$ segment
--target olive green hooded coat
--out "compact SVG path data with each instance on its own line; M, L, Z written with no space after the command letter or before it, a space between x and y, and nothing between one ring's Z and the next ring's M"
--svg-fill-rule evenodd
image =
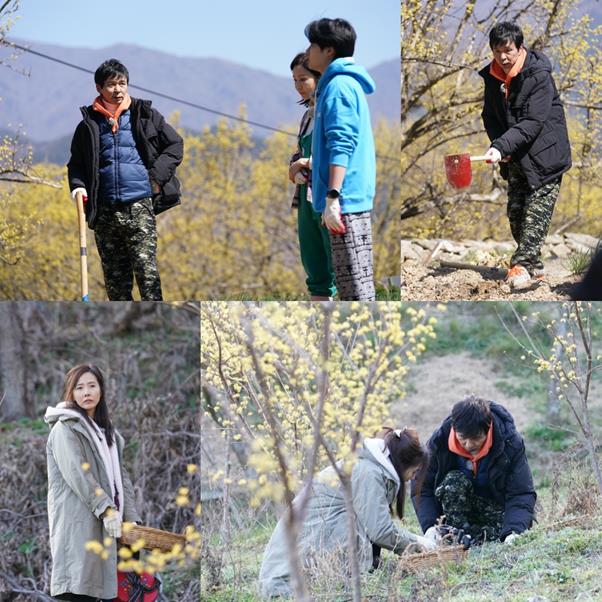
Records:
M351 484L354 510L356 515L356 532L361 572L371 569L373 556L372 543L401 555L410 543L418 541L417 535L397 526L393 521L389 507L395 500L400 483L393 466L383 453L384 441L375 439L367 439L359 452L351 474ZM304 496L310 495L298 541L299 554L305 566L310 565L314 559L325 553L332 553L338 549L344 552L348 545L347 536L347 512L341 486L331 466L317 474L310 489L305 489L296 496L293 504L298 505ZM264 599L281 596L291 596L290 571L286 541L284 516L279 521L265 550L258 583L260 594Z
M85 542L96 541L103 543L108 536L99 517L109 507L115 508L111 495L111 486L101 457L82 416L74 410L65 408L59 403L56 408L48 407L45 418L51 429L47 442L48 508L52 562L51 595L56 596L67 592L106 599L117 597L117 547L114 539L105 547L109 557L105 560L94 552L85 550ZM134 494L132 484L123 465L123 454L124 440L116 430L115 435L122 476L124 497L122 501L124 521L141 522L134 503Z

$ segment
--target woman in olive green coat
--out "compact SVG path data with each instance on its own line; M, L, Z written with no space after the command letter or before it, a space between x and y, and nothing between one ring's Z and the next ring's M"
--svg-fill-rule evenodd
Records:
M381 547L400 555L410 545L415 551L432 550L436 545L429 540L399 527L394 523L390 508L394 503L398 517L402 519L405 496L405 485L428 460L428 453L420 443L416 431L409 429L385 429L381 437L365 439L352 470L351 483L360 571L364 572L377 565ZM301 491L292 503L297 506L304 497L309 497L297 544L300 556L306 568L312 566L316 558L328 555L333 561L338 550L344 555L348 547L347 512L341 486L331 466L317 474L310 487ZM260 596L265 599L291 596L290 570L286 542L285 521L281 517L265 550L259 577Z
M47 444L48 490L48 511L52 560L51 595L61 600L84 601L111 600L117 597L117 551L116 540L121 534L121 522L141 522L135 507L133 487L123 464L123 437L112 427L104 395L104 382L101 371L93 365L77 365L66 376L64 397L65 401L47 409L45 419L51 429ZM86 542L98 541L105 548L99 553L85 550Z

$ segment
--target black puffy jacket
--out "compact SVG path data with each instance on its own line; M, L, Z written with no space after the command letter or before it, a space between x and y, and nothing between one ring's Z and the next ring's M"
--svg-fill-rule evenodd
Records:
M571 151L563 105L560 99L552 74L551 64L547 57L539 51L527 49L527 54L523 68L510 82L508 99L502 89L502 82L489 73L489 65L479 72L485 82L484 104L482 114L483 122L492 146L501 152L502 157L509 156L520 165L531 189L535 190L559 177L571 168ZM507 165L501 162L500 167L502 176L507 179Z
M159 184L160 191L152 196L155 215L180 203L180 184L175 175L176 168L183 160L183 140L175 130L168 124L160 113L151 107L151 101L132 98L130 108L132 131L138 152L148 172L150 178ZM83 119L76 128L71 144L71 157L67 165L70 190L80 187L85 188L88 194L88 201L86 205L86 219L90 228L94 229L98 213L98 209L100 137L98 124L92 116L93 110L91 106L81 108Z
M521 533L532 526L536 497L531 472L527 461L523 439L516 430L513 418L502 405L492 402L491 407L493 419L493 441L489 456L488 480L493 499L504 508L504 521L500 536L502 540L512 532ZM412 501L423 531L434 525L443 512L441 506L434 493L436 488L450 471L457 468L457 456L448 449L448 439L452 423L449 415L432 435L427 444L431 455L419 497L416 490L416 481L412 482Z

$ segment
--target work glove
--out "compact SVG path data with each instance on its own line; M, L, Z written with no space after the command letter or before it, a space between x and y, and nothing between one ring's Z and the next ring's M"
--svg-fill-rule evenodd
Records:
M294 179L294 183L300 185L304 185L308 183L308 174L306 170L302 169L295 174Z
M329 232L333 234L343 235L346 231L346 228L342 220L342 214L339 199L335 198L326 197L326 205L322 215L322 222Z
M310 164L310 160L307 158L300 158L293 162L289 166L289 180L294 183L299 183L295 181L295 179L297 174L302 170L306 170L311 168Z
M503 159L502 158L500 151L493 147L491 147L485 154L486 159L487 163L492 163L494 164L499 162Z
M122 523L121 518L118 512L110 508L103 517L103 524L106 531L108 535L114 538L117 538L121 536L121 529Z
M440 542L448 544L462 545L464 549L470 548L474 542L471 536L462 529L459 529L449 525L440 525L435 527L431 527L436 529L437 533L440 538Z
M513 542L521 535L513 532L507 536L504 540L504 544L511 545L513 545Z
M424 534L424 538L428 539L433 542L437 544L441 541L442 537L442 536L437 526L431 526Z
M74 189L71 193L72 198L75 202L77 193L81 193L82 197L83 203L86 203L88 199L87 191L84 187L79 187Z
M437 543L426 537L420 536L416 536L415 544L417 548L424 552L428 552L433 551L437 549Z

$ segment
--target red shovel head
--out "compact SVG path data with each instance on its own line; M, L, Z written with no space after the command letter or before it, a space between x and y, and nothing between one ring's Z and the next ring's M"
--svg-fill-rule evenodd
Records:
M448 155L444 158L446 174L448 181L454 188L461 189L469 186L472 178L470 154L466 153L464 154L452 155Z

